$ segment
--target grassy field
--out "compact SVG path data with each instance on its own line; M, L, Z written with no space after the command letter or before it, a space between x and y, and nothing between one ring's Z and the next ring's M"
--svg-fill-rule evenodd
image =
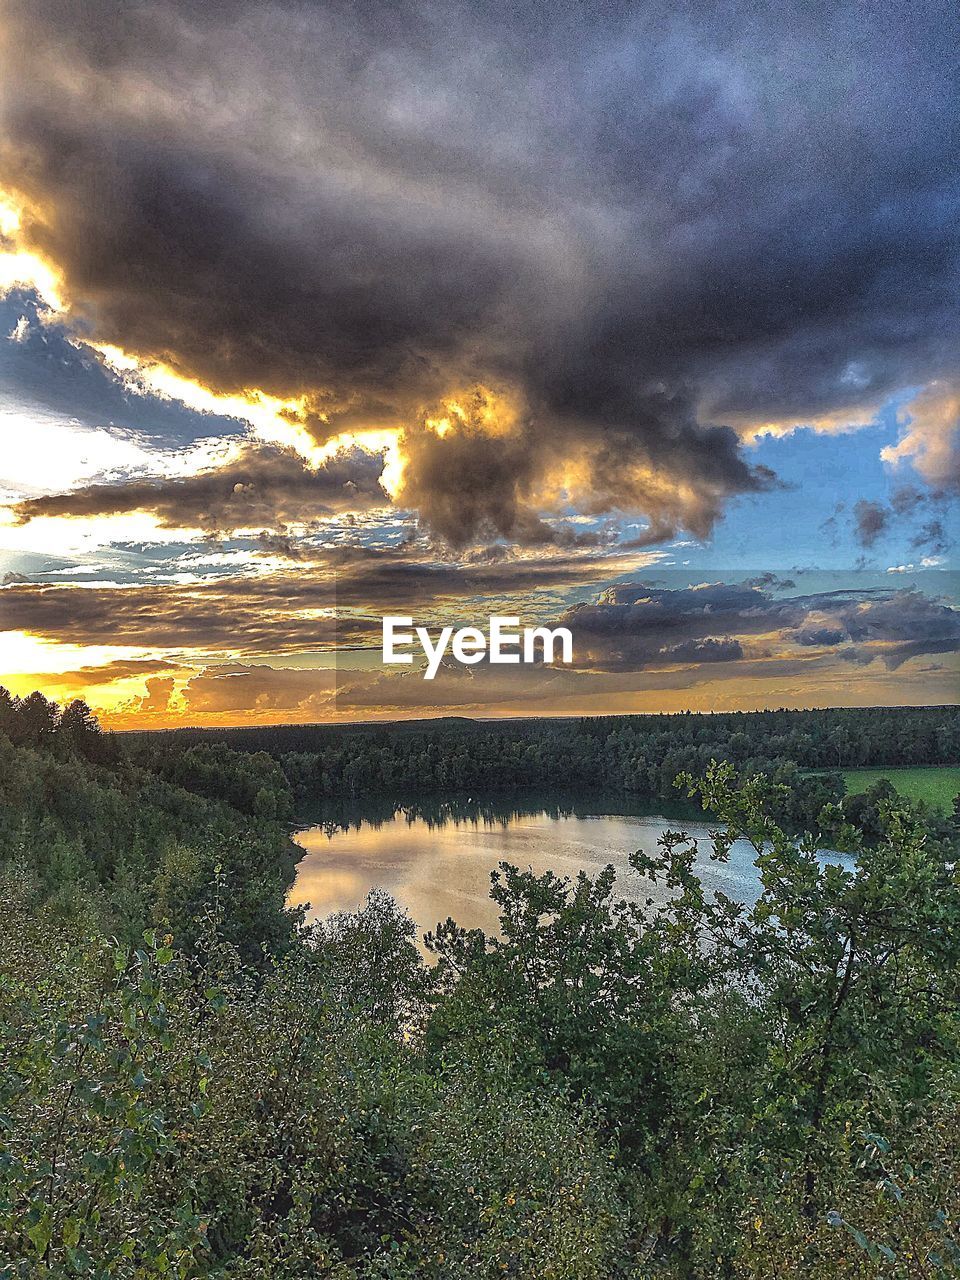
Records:
M951 811L954 797L960 790L960 767L939 766L908 768L862 768L842 771L848 793L855 794L865 791L874 783L883 778L888 779L902 796L910 799L920 800L947 813Z

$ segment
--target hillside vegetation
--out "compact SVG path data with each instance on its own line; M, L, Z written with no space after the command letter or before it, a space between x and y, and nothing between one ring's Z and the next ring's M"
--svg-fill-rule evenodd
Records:
M449 1280L510 1276L536 1280L960 1276L960 884L957 825L882 788L865 797L827 798L803 835L788 784L722 761L679 783L714 819L714 856L722 860L736 835L752 840L763 892L751 908L705 893L695 873L695 845L680 832L666 833L655 856L634 855L634 869L672 890L666 906L621 902L611 868L593 880L537 876L502 864L491 885L502 927L494 938L444 922L427 938L434 964L422 963L411 923L385 894L375 892L361 909L305 931L282 906L290 868L284 823L296 790L274 754L235 750L220 741L125 740L102 735L82 705L61 712L38 699L0 702L0 855L0 1277L56 1277ZM816 848L841 843L858 854L843 867L818 863Z

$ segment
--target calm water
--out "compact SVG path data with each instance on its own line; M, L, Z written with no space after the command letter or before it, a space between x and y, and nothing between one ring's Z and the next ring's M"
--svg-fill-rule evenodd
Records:
M610 862L618 873L618 895L632 900L662 894L629 867L629 855L639 848L653 853L664 829L683 829L700 840L698 871L706 887L749 904L758 894L753 848L744 840L734 843L728 863L711 862L708 826L703 820L632 812L594 813L555 802L525 806L461 805L435 808L431 811L325 816L324 820L297 832L294 837L304 851L289 898L292 905L310 904L309 919L356 908L373 886L383 887L405 907L422 931L451 916L462 926L497 930L497 908L489 899L490 874L502 860L539 873L549 870L572 877L582 870L593 877ZM601 799L596 808L630 808L622 805L606 805Z

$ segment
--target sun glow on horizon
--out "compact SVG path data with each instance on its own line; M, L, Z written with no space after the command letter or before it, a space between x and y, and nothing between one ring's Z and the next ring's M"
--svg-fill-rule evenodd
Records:
M90 669L93 676L97 667L108 667L112 662L156 656L155 651L136 646L84 645L51 639L21 630L0 631L0 685L10 678L39 673L56 676L81 669Z

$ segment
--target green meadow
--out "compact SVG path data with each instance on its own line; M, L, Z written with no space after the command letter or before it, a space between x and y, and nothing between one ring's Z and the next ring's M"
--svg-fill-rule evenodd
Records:
M960 767L946 766L930 766L906 768L858 768L841 771L849 794L859 794L881 779L888 779L901 795L911 800L921 800L943 812L950 813L954 798L960 791Z

